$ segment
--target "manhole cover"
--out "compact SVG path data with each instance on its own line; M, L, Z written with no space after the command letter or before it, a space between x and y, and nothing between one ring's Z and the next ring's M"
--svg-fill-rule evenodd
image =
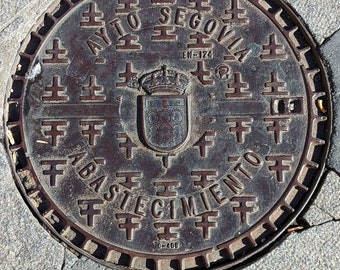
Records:
M247 259L277 239L306 204L317 184L327 150L330 116L329 95L322 65L304 28L287 6L279 1L150 0L88 1L64 0L47 14L25 43L14 75L7 105L7 145L17 177L17 183L31 208L48 229L75 250L111 267L119 265L140 269L174 269L231 267Z

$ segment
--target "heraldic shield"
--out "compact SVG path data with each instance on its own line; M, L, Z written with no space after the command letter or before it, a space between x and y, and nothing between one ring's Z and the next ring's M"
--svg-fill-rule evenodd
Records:
M188 96L185 95L185 90L189 83L188 79L185 75L173 70L167 70L166 66L158 70L146 75L141 78L141 85L148 95L142 97L142 107L140 111L142 122L142 134L144 143L153 150L165 153L174 151L184 145L189 136L189 115Z
M143 102L143 134L145 143L153 149L162 152L166 152L175 150L182 146L186 141L189 134L188 111L188 107L187 96L146 96L142 98Z

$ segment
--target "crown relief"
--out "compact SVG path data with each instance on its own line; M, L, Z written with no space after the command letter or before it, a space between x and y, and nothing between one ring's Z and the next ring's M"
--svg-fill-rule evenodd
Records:
M136 77L132 78L132 79L128 86L134 88L141 88L149 95L155 95L153 94L162 95L184 95L189 84L189 80L187 76L177 71L168 69L165 64L161 69L156 70L143 76L139 79Z

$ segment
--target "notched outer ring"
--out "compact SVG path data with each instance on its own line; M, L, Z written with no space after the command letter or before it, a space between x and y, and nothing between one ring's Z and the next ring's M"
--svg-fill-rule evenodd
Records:
M52 9L53 13L47 13L41 26L37 31L31 33L31 37L23 46L23 53L20 53L20 60L13 78L12 88L7 103L5 119L6 141L7 150L12 161L18 187L30 208L43 225L62 242L66 243L72 249L106 266L115 266L119 263L121 268L144 268L161 269L172 266L178 269L201 267L216 269L225 269L225 267L232 267L246 261L270 245L282 235L292 221L297 217L308 202L317 185L324 166L323 162L327 156L331 131L332 108L329 93L329 84L323 64L317 55L318 53L314 42L303 24L288 5L278 0L266 1L270 3L260 0L249 0L252 4L256 5L280 30L289 42L301 66L301 69L310 92L309 107L313 108L309 113L309 128L311 128L307 142L313 151L307 153L305 158L300 165L299 175L295 177L277 205L260 221L241 236L219 246L217 250L208 250L193 254L177 256L155 256L151 258L135 253L126 254L123 249L119 252L111 249L106 243L96 240L67 219L48 198L39 185L29 159L26 155L26 147L23 136L22 121L22 115L23 93L28 82L27 73L37 63L32 63L41 44L58 22L73 8L83 2L82 0L61 0L60 4ZM327 99L327 117L320 115L316 103L319 98ZM323 82L324 92L320 92L314 86L315 77L320 71ZM319 139L317 135L318 126L326 121L325 139ZM295 205L293 199L296 192L303 194L304 199ZM300 34L307 46L299 48L300 44L295 37L296 32ZM310 173L314 174L312 183L304 183L305 176ZM213 261L209 258L212 254L221 256L221 260ZM316 63L316 67L310 66L307 57L312 57ZM313 161L313 155L316 151L321 153L321 158ZM295 24L292 28L286 29L291 23ZM239 253L245 253L241 257ZM322 151L318 147L323 147Z

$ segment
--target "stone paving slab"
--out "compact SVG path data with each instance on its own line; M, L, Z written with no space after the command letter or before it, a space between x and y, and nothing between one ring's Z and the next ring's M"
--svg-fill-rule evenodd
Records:
M340 226L340 222L330 222L320 226L314 227L300 233L294 233L285 240L279 247L275 249L269 254L265 256L250 266L245 269L247 270L261 270L284 269L305 269L312 270L339 269L340 255L339 251L340 247L339 235Z
M334 172L330 172L327 176L324 183L322 188L314 202L309 210L304 216L305 220L312 226L318 225L325 222L332 220L340 220L340 177ZM319 221L321 215L325 215L323 222L321 220Z
M339 22L340 6L340 1L338 0L288 0L289 3L301 17L305 22L307 26L313 35L318 44L321 44L329 37L340 28Z
M327 66L330 74L332 78L332 85L334 109L334 118L335 118L333 126L332 144L328 161L328 166L340 173L340 155L339 157L340 149L340 104L340 60L340 31L337 31L321 48L321 52L324 56L327 62Z
M0 264L3 269L67 269L71 270L92 269L106 269L85 258L79 259L50 236L41 226L28 209L15 186L3 148L0 143ZM318 196L304 217L311 227L299 233L293 233L276 249L245 269L338 269L340 264L339 251L339 224L338 220L340 215L339 206L339 176L334 172L330 171ZM44 13L47 7L55 1L49 0L0 0L0 106L3 107L3 96L9 78L16 53L19 49L20 43L27 35L39 16ZM334 34L340 27L340 0L325 0L321 1L309 0L289 0L289 2L305 21L319 44L325 43L321 49L327 61L332 79L333 91L335 100L339 105L340 91L340 51L340 31ZM336 120L334 125L333 148L327 165L336 171L340 172L340 139L340 120L339 116L340 108L336 105ZM3 128L1 123L0 136L3 137ZM2 120L3 111L0 109L0 116Z

